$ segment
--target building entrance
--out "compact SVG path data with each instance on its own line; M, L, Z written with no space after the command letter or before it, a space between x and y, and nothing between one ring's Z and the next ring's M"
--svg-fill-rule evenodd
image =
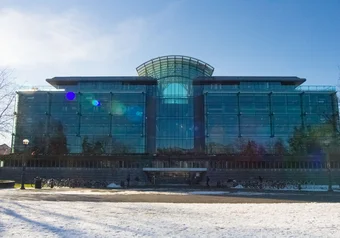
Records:
M207 169L203 168L196 169L197 171L194 169L172 168L144 168L143 170L146 172L149 182L154 185L194 185L199 184L202 180L206 170Z

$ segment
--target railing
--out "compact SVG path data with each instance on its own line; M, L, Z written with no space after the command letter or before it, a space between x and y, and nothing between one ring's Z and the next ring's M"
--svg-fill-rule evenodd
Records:
M39 91L65 91L65 89L59 89L52 86L24 86L20 87L17 91L30 91L34 92Z
M259 86L253 85L255 86L235 85L213 85L209 86L205 86L205 92L259 92L272 92L270 91L277 92L296 92L296 91L300 92L304 91L309 92L336 92L336 87L334 86L313 85L289 86L276 85L272 85L268 87Z
M302 85L297 87L296 86L295 90L300 91L334 91L334 92L336 91L336 87L335 86L331 86L309 85Z
M271 85L268 87L259 86L255 85L254 86L238 85L212 85L210 86L205 86L206 91L210 92L227 91L239 91L250 92L269 91L288 92L292 91L327 92L336 92L336 87L328 85L302 85L298 86L290 85ZM23 86L17 91L65 91L65 89L59 89L52 86L44 85L42 86ZM96 89L92 88L92 90L100 91L103 89ZM79 88L80 92L82 89ZM85 91L88 89L83 89Z
M181 161L177 160L171 161L149 160L151 159L143 160L125 160L123 159L111 160L99 158L85 159L79 157L70 159L63 158L49 159L37 159L31 158L26 161L26 166L34 168L46 167L55 168L93 168L97 169L104 168L111 168L124 169L131 168L135 169L150 168L206 168L210 169L239 170L249 170L266 169L270 170L291 169L300 169L304 170L319 169L327 169L328 167L326 161L235 161L215 160L213 159L204 161L200 160L195 161ZM8 159L3 161L4 163L4 167L22 167L22 159ZM332 161L329 165L331 169L340 169L340 161Z

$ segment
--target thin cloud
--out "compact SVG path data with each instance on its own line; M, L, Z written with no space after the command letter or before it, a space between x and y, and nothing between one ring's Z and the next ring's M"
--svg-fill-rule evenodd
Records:
M130 19L117 23L112 23L110 29L99 27L92 24L90 19L87 19L76 11L70 11L59 14L41 13L32 13L21 11L14 9L0 9L0 66L6 66L18 68L37 68L47 65L68 65L73 63L88 62L104 62L108 60L117 60L121 57L130 55L139 48L147 27L146 21L142 19Z

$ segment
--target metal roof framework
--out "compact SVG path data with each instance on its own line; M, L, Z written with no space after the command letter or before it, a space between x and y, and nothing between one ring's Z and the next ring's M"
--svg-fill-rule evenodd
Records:
M197 77L202 76L208 77L212 76L214 69L212 66L198 59L191 57L179 55L170 55L168 56L163 56L152 59L142 64L136 68L137 72L139 76L152 77L158 80L160 85L163 91L169 84L176 83L182 84L189 92L189 80L191 85L191 80Z
M163 56L152 59L142 64L136 68L137 72L139 76L149 76L158 79L174 76L179 76L186 77L191 79L195 78L199 76L210 76L213 74L214 68L210 65L198 59L192 57L177 55L171 55L167 56Z

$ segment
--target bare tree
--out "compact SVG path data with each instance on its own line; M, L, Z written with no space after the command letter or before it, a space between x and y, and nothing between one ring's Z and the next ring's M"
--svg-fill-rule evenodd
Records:
M13 78L11 74L11 71L7 69L0 69L0 135L3 137L7 137L5 136L12 132L13 114L13 110L16 92L16 85L13 81Z

